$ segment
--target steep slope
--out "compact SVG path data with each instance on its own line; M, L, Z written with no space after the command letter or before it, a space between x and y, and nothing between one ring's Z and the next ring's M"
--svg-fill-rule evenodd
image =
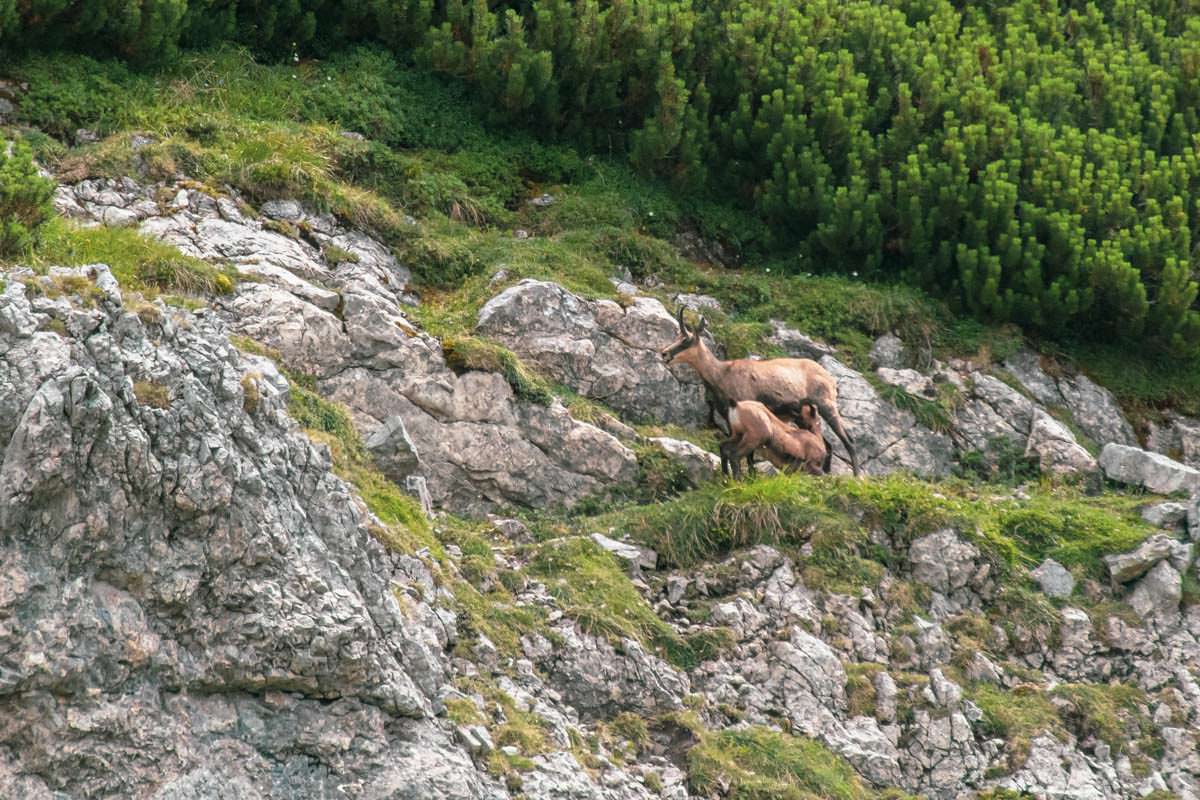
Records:
M238 354L211 313L182 313L157 303L127 307L105 267L40 276L8 272L0 302L0 413L0 543L3 551L0 601L1 707L0 793L7 797L232 797L334 797L334 783L359 782L368 795L382 796L379 787L409 785L414 795L486 796L483 780L430 719L440 707L447 676L442 651L454 633L453 615L438 609L438 590L420 560L388 554L369 530L379 524L329 468L328 454L297 433L286 412L287 384L268 360Z
M1194 405L1169 414L1126 405L1086 376L1029 350L1008 331L957 326L904 290L818 277L775 279L686 261L722 248L654 217L670 204L608 183L529 187L505 203L459 198L417 221L348 180L347 171L406 193L467 169L447 154L407 154L402 178L378 146L351 132L213 117L184 90L151 135L126 130L57 156L59 214L28 268L0 273L0 797L576 798L591 800L817 798L1199 797L1200 625L1195 555L1200 497L1151 495L1200 486ZM772 477L736 484L717 481L702 395L691 373L660 363L678 304L708 315L717 345L729 353L816 357L838 378L842 407L868 465L867 479ZM398 486L427 489L436 512L430 522ZM307 67L270 73L288 86L320 82ZM261 114L280 87L246 92L240 99Z

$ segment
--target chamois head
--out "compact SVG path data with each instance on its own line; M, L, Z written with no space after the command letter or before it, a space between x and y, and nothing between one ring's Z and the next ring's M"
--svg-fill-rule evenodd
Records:
M806 403L801 408L800 421L798 427L811 432L818 436L822 436L822 425L816 404Z
M688 363L688 353L693 352L693 348L700 346L706 325L705 317L701 317L699 324L695 330L688 329L684 317L684 308L680 307L678 312L677 319L680 331L679 336L669 345L661 351L661 356L667 364L677 359L684 363Z

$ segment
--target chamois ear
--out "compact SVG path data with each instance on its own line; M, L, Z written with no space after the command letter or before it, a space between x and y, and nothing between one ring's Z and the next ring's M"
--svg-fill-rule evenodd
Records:
M694 338L699 339L702 335L706 329L706 318L701 315L699 324L692 334Z
M681 333L685 335L690 335L690 333L685 322L684 315L685 308L681 305L678 310L677 316L677 320Z

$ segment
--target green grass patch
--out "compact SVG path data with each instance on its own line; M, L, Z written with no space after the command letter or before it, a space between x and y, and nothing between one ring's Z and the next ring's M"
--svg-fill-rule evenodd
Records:
M714 483L663 502L624 508L572 523L575 530L621 530L652 548L671 566L686 567L719 557L737 548L763 543L794 548L811 541L814 552L805 558L806 578L841 592L877 582L884 568L896 569L908 541L944 527L953 527L979 547L1004 577L1052 557L1098 580L1104 577L1103 555L1130 550L1154 532L1137 514L1138 497L1116 494L1088 497L1073 487L1039 486L1028 500L997 494L1002 488L950 480L937 483L896 475L868 480L780 475L736 483ZM873 527L884 530L899 549L895 552L867 542L865 532Z
M217 267L199 259L186 256L172 246L141 235L133 229L100 227L82 228L64 219L54 219L42 228L40 239L32 253L32 264L36 268L55 266L77 266L99 263L107 264L122 288L152 295L163 292L191 295L224 294L233 290L237 275L232 269Z
M1047 733L1065 740L1066 733L1056 709L1046 694L1039 688L1032 686L1022 686L1008 690L984 682L967 687L965 694L983 711L983 723L989 735L1006 739L1010 752L1010 763L1013 768L1019 767L1028 757L1032 740L1041 734Z
M877 791L865 784L845 761L816 741L758 726L703 734L700 742L688 753L690 790L703 796L719 793L730 800L871 800L875 798L903 798L909 796L895 790Z
M844 665L847 677L845 689L847 698L848 712L851 716L875 716L877 708L877 698L874 680L877 675L886 670L883 665L871 663L848 663Z
M543 580L552 596L557 600L565 615L575 620L585 633L606 638L617 644L623 637L636 640L677 666L687 668L695 666L703 655L711 653L721 644L713 640L692 642L681 637L673 627L658 617L629 579L615 557L587 538L569 538L540 544L528 568L529 573Z
M1105 742L1117 754L1127 752L1130 742L1137 742L1143 755L1160 756L1164 744L1155 735L1156 727L1148 715L1149 700L1142 690L1132 685L1114 682L1107 684L1063 684L1054 688L1051 693L1054 697L1067 702L1059 712L1065 722L1080 740L1093 736Z
M519 357L510 350L496 343L473 336L445 337L442 344L446 362L453 370L460 373L474 370L500 373L508 382L518 398L542 405L548 405L553 399L554 395L548 382L521 361Z
M162 410L170 407L170 396L168 388L153 381L138 381L133 384L133 392L139 404L145 406L156 408Z

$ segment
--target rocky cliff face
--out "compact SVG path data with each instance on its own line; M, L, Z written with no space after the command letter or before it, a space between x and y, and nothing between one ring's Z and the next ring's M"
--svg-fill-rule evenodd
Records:
M195 313L123 295L104 266L0 276L0 797L213 800L228 798L710 798L734 792L735 777L689 782L696 750L718 732L781 729L810 738L854 768L864 785L948 799L1007 789L1042 797L1200 796L1200 607L1188 598L1200 521L1195 500L1147 504L1145 518L1164 531L1106 563L1111 585L1077 580L1055 561L1001 575L973 529L942 525L900 532L862 513L852 518L870 546L890 554L852 587L823 579L811 543L792 555L762 545L692 569L655 571L656 555L601 535L535 544L520 522L496 520L496 549L447 546L445 558L415 547L385 547L387 527L331 469L330 453L301 434L287 415L288 381L271 358L239 352L228 337L247 336L350 411L376 464L394 480L424 476L437 507L471 517L509 506L558 509L637 478L636 431L611 418L601 427L575 420L562 404L521 397L500 373L450 367L442 346L406 316L408 272L375 240L289 202L266 203L257 217L231 197L213 197L182 184L146 188L126 179L61 188L59 209L87 223L135 225L195 256L234 264L245 279L232 294ZM894 341L880 340L873 372L856 372L832 349L778 325L777 346L820 361L838 378L843 412L871 475L900 470L939 476L1000 437L1048 471L1106 474L1153 490L1198 486L1195 468L1140 450L1110 394L1081 376L1051 377L1026 353L991 371L962 362L912 369ZM625 305L579 298L553 283L525 282L503 289L479 312L478 332L501 341L556 380L637 420L696 423L707 410L695 379L656 360L675 324L660 300L638 295ZM625 628L606 627L536 559L561 543L597 559L609 548L630 572L582 576L616 583L653 618L654 636L691 647L684 659ZM470 630L464 597L503 597L510 607L499 624L509 643ZM711 456L692 445L661 438L653 442L698 484L714 469ZM1173 420L1158 433L1162 451L1188 458L1190 421Z
M0 551L0 707L0 795L7 797L336 797L340 782L357 781L366 795L382 796L378 787L409 785L415 794L485 796L481 778L431 719L439 711L447 677L442 652L455 629L420 561L387 553L369 531L372 521L362 504L329 470L329 455L296 432L284 408L287 385L267 359L241 357L213 313L182 313L159 304L127 308L111 275L99 266L42 277L10 272L0 303Z

